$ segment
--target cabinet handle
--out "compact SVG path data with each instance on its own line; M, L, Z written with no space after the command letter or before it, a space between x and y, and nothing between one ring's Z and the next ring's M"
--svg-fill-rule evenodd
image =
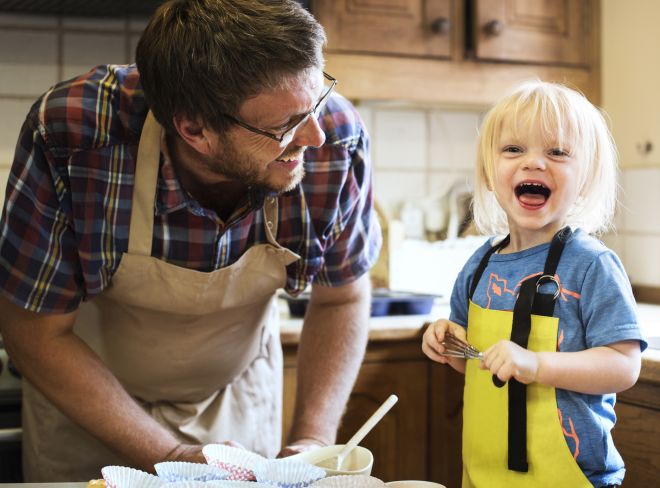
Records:
M451 23L449 19L445 17L440 17L430 22L430 30L435 34L440 35L444 35L448 34L451 28Z
M501 20L495 19L490 21L485 24L483 29L486 34L493 36L497 36L501 34L505 28L505 24Z

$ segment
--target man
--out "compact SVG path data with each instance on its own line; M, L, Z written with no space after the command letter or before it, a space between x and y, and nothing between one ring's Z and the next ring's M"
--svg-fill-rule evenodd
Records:
M174 0L161 6L148 25L137 48L137 66L102 66L52 88L32 107L19 138L0 226L0 325L7 350L24 377L24 468L26 481L74 481L98 477L101 466L115 463L153 471L153 464L164 460L203 461L202 444L214 442L236 443L267 456L284 456L335 441L336 429L362 359L366 342L370 295L367 271L377 258L381 236L374 213L367 138L357 113L345 99L333 93L335 79L322 72L324 35L321 26L293 0ZM286 446L281 452L281 348L278 337L275 293L278 287L296 295L311 284L312 292L299 347L296 410Z

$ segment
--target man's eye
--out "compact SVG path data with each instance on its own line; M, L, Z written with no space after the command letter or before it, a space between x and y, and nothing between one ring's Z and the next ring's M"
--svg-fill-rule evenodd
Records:
M270 131L274 133L279 134L287 131L291 124L290 122L286 122L288 123L275 127L271 128Z

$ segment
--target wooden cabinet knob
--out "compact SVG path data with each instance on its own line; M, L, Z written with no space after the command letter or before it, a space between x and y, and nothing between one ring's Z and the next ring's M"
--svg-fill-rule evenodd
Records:
M444 35L448 34L451 28L451 23L449 19L445 17L440 17L433 20L430 24L430 28L433 33L439 35Z
M484 25L484 29L485 33L492 36L496 36L501 34L505 27L505 23L497 19L495 19L488 22Z

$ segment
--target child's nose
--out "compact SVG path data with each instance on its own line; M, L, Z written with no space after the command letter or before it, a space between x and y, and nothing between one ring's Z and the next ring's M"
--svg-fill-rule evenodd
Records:
M544 155L530 152L524 160L523 165L524 169L529 169L533 170L540 169L545 169L546 165Z

